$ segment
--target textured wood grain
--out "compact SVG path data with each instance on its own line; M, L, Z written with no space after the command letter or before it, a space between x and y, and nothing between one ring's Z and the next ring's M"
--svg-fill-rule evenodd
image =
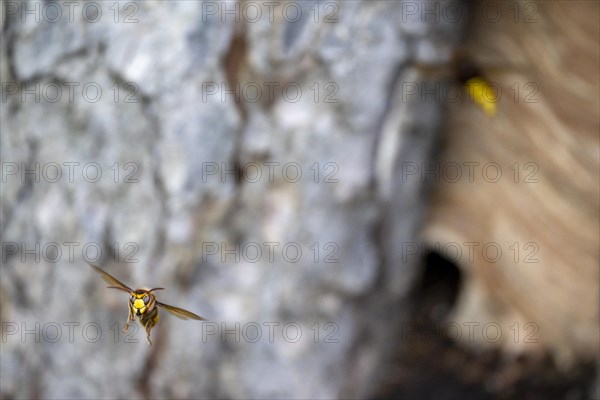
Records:
M487 261L480 251L476 251L472 262L464 257L458 263L465 274L465 280L457 308L452 319L458 321L496 321L504 328L501 343L509 350L526 351L543 348L550 349L563 366L578 358L592 359L598 352L599 215L598 211L599 131L599 3L589 1L563 2L544 2L501 3L504 17L494 23L479 17L468 41L468 51L488 67L483 72L501 89L498 116L490 119L472 104L463 101L450 104L448 124L440 164L479 162L472 184L464 178L455 183L443 177L434 186L432 208L424 234L429 244L455 242L462 245L464 255L468 250L465 242L490 243L497 243L504 253L496 263ZM517 321L521 328L530 321L539 327L538 344L515 339L507 328ZM495 184L483 178L481 166L491 162L499 163L503 176ZM536 21L515 23L512 17L515 5L525 11L528 4L534 7ZM534 250L523 251L528 242L540 249L529 262L524 258ZM516 179L510 167L519 162L521 175ZM515 83L521 89L520 98L515 102L514 89ZM521 247L518 259L510 246L516 243ZM524 96L533 92L532 87L540 90L528 99L538 102L526 102ZM535 166L526 171L522 168L530 161Z

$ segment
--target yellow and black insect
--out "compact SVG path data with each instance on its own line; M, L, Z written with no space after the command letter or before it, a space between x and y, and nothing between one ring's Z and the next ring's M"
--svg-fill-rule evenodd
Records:
M128 319L124 326L123 332L127 331L130 322L134 321L135 317L138 317L141 323L146 329L148 344L151 345L150 334L151 329L157 324L159 318L158 311L158 305L173 315L181 319L205 320L205 318L201 317L196 314L181 308L172 306L159 302L152 292L158 290L164 290L164 288L140 289L134 290L129 287L98 267L90 264L93 269L100 274L105 281L112 285L107 288L118 289L129 293L129 312Z
M459 48L454 51L448 64L416 64L417 69L426 74L448 74L464 88L470 98L488 117L492 117L496 115L497 109L498 95L493 85L485 76L482 72L481 68L475 63L464 49ZM486 70L491 68L488 66Z
M455 51L452 62L455 76L458 81L463 84L470 97L484 112L487 116L491 117L495 116L497 108L497 96L493 87L490 82L486 79L477 65L467 57L463 51Z

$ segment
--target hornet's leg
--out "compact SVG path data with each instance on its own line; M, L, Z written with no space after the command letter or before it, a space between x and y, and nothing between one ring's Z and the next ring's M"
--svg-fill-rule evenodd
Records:
M129 307L129 312L127 321L125 324L122 332L125 333L128 329L130 321L131 323L134 319L134 315L131 309L131 307Z
M151 346L152 343L150 339L150 332L152 328L152 327L149 323L146 327L146 331L147 335L148 346Z

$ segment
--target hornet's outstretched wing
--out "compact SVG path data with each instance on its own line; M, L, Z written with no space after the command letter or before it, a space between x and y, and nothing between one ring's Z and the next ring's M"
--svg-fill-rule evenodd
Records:
M121 290L130 293L134 291L129 287L118 280L100 268L94 265L88 263L96 272L100 274L103 279L107 282L113 286L109 286L109 288L113 288Z
M157 301L156 303L161 307L162 307L176 317L186 320L188 319L201 320L206 320L206 319L195 314L191 312L178 307L171 306Z

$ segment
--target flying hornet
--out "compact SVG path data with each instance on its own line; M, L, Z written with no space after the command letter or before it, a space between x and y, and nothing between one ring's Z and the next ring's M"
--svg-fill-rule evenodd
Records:
M159 290L164 290L164 288L140 289L134 290L121 282L100 268L90 264L95 271L100 274L103 279L110 284L109 288L117 289L129 293L129 313L127 321L124 326L123 332L127 331L131 322L137 317L142 325L146 329L148 345L151 345L150 334L151 330L157 323L159 318L158 307L161 307L176 317L182 319L205 320L205 318L184 309L159 302L156 298L153 292Z
M497 101L497 97L494 89L490 81L485 78L479 67L471 60L467 56L465 52L458 50L453 55L452 62L456 79L465 87L468 93L476 104L481 108L488 117L495 116L497 109L496 105Z
M472 60L464 49L459 48L454 50L448 65L430 64L426 64L420 63L416 64L417 69L427 74L449 71L452 78L460 84L466 91L470 98L488 117L496 116L498 97L493 85L485 76L482 72L481 68Z

